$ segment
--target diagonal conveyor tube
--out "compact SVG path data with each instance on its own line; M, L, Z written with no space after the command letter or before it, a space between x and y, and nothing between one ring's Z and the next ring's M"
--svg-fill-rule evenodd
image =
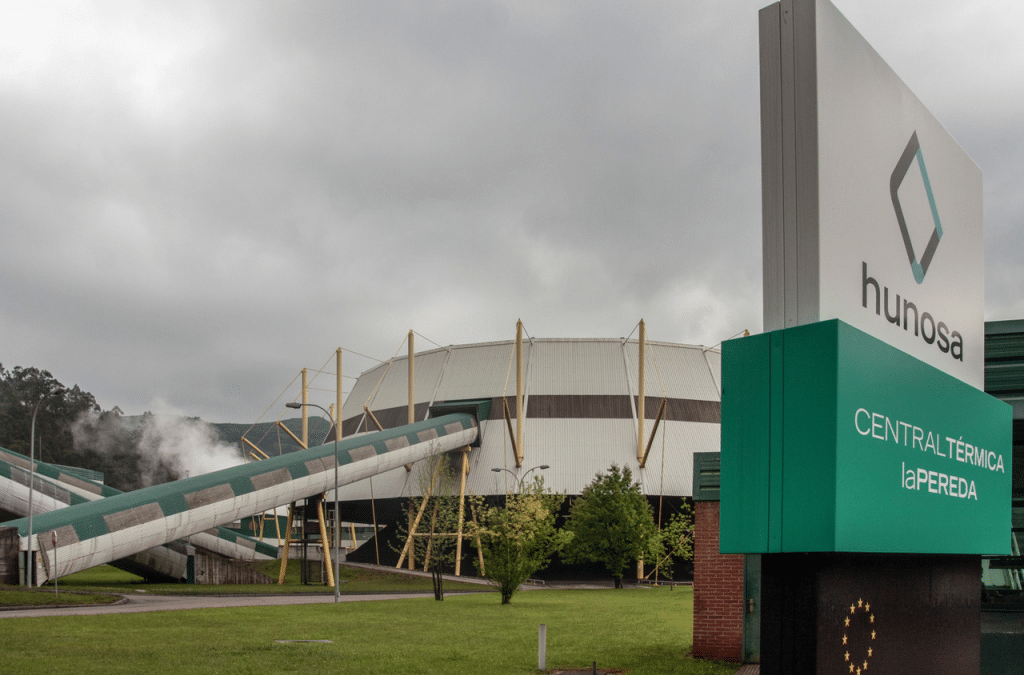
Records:
M335 488L334 442L290 454L74 506L34 518L35 549L42 551L36 566L38 583L115 560L261 512ZM472 444L478 436L477 418L467 413L455 413L380 432L338 441L338 487L429 457L435 453L452 451ZM19 529L22 551L28 550L27 518L4 523ZM56 551L50 541L54 531L57 537Z
M75 505L122 494L118 489L72 475L59 466L36 461L33 504L34 515L47 513ZM183 542L170 542L113 562L114 566L152 580L181 580L187 576L187 553ZM191 536L190 543L226 557L243 560L267 560L277 558L277 547L220 527ZM18 516L26 516L28 512L29 457L0 447L0 509Z

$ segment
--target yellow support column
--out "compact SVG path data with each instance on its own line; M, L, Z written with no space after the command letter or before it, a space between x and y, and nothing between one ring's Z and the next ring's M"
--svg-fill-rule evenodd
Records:
M279 419L276 423L281 430L285 431L288 436L298 445L303 449L307 449L305 442L288 429Z
M303 448L308 448L308 392L307 369L303 368L301 372L302 424L302 444Z
M395 568L401 568L402 564L405 561L407 552L409 556L409 569L414 570L414 534L417 529L430 497L431 493L440 471L442 463L439 461L437 466L417 514L414 521L412 518L412 512L411 507L409 513L410 521L407 541L402 551L398 562Z
M471 447L467 446L462 451L462 465L460 487L460 496L456 546L455 569L455 576L460 576L462 552L463 531L465 504L465 497L466 479L469 472L469 468L468 455Z
M317 503L317 511L321 540L321 546L327 573L328 585L333 588L335 584L333 569L330 551L330 542L328 535L325 519L323 504L323 499Z
M523 360L523 325L521 320L517 320L516 333L516 358L517 364L516 385L517 424L515 441L516 451L516 467L520 469L525 454L524 429L524 400L523 371L524 367Z
M643 460L645 445L645 350L646 336L645 323L642 318L639 323L639 336L638 351L639 355L638 374L638 398L637 409L638 427L637 458L638 462Z
M294 513L295 503L294 502L289 505L284 544L282 550L282 558L278 582L279 585L283 585L285 580L286 573L292 534L293 517Z
M410 329L407 340L408 344L408 406L407 423L411 424L415 422L415 371L414 348L414 332ZM405 464L406 473L411 472L412 464Z
M408 336L408 408L407 423L411 424L415 422L415 373L414 350L414 332L410 330Z

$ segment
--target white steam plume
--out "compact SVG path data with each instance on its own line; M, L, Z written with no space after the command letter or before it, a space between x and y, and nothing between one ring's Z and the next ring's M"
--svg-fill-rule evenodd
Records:
M140 486L151 485L168 480L168 468L181 478L192 477L239 465L245 462L237 448L220 441L214 428L198 418L184 416L160 399L155 399L150 405L156 412L139 417L123 418L106 414L86 413L77 420L72 429L76 446L89 448L115 461L138 454L137 468L133 467L132 473L137 472Z

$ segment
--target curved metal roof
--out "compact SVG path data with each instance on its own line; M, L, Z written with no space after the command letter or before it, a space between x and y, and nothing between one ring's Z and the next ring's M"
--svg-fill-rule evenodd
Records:
M645 468L641 469L637 457L638 341L613 339L534 339L523 342L525 419L523 466L517 470L501 399L506 397L515 430L515 342L505 341L452 346L418 353L414 360L416 419L424 419L430 405L444 401L490 398L492 403L489 419L481 421L482 445L471 452L467 490L478 495L504 494L513 481L510 474L491 470L505 467L521 478L529 468L544 464L551 466L544 473L546 485L561 493L576 494L613 463L628 467L648 495L691 496L693 452L718 452L720 409L720 352L701 347L663 342L646 342L645 438L648 442L663 396L666 400L665 418L658 427ZM362 409L365 404L385 429L406 423L408 403L408 357L403 356L362 373L342 407L343 436L377 429ZM400 469L373 477L374 499L391 499L420 493L418 473ZM370 500L370 482L366 480L342 488L339 494L343 501Z

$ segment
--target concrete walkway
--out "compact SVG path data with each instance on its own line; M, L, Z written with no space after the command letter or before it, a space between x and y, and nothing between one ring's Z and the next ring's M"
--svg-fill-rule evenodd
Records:
M63 616L79 616L185 610L194 609L315 604L329 604L334 602L334 596L328 589L324 593L219 595L204 596L151 594L143 591L124 595L124 600L118 603L106 605L51 607L40 606L22 609L0 610L0 619ZM375 601L433 597L432 591L411 593L395 593L341 594L340 602ZM604 589L613 587L611 581L604 583L527 583L520 587L522 591L557 589ZM429 578L431 573L427 572L343 561L340 565ZM478 577L446 575L443 579L488 587L492 586L489 581ZM446 591L445 596L463 595L466 591Z
M0 611L0 619L64 616L80 616L218 608L320 604L330 604L334 602L334 594L254 595L222 596L178 596L138 593L124 596L125 602L108 605L73 606L63 607L37 607ZM341 602L375 601L433 597L431 592L419 593L391 593L348 595L340 595ZM457 595L460 593L446 593L446 595Z

